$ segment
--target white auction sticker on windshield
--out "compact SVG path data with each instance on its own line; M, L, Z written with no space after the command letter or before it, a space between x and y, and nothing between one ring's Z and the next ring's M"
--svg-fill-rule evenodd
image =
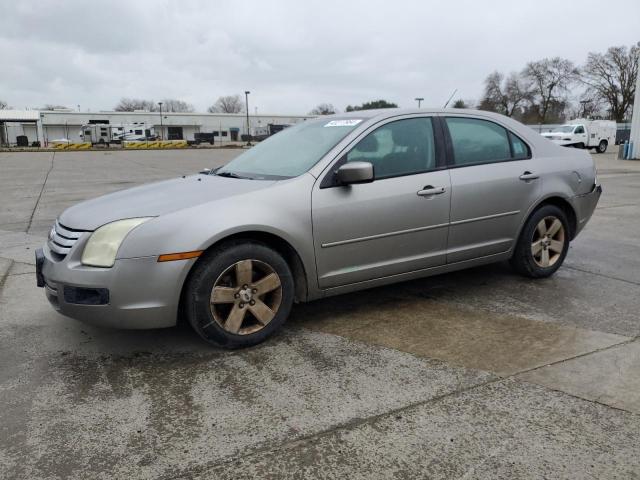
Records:
M356 125L361 122L362 122L362 119L349 119L345 120L337 120L331 121L324 125L324 127L351 127Z

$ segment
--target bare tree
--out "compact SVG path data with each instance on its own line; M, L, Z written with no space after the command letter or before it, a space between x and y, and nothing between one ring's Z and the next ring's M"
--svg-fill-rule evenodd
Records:
M162 109L167 112L180 113L191 113L195 111L194 106L188 103L181 100L169 98L162 100L163 104Z
M640 42L628 49L626 46L610 47L605 54L589 52L587 60L581 71L581 79L587 87L587 91L591 96L607 103L612 117L618 122L624 121L632 106L635 94L636 81L638 73L640 53Z
M8 103L2 100L0 100L0 110L8 109Z
M124 112L130 112L138 110L154 112L158 110L158 105L152 100L139 99L123 97L119 102L114 108L115 111Z
M310 112L311 115L329 115L337 113L335 108L332 104L328 103L322 103L318 105L312 110Z
M520 113L523 105L532 98L531 83L516 73L511 73L506 80L502 73L495 71L488 76L485 80L485 90L479 106L483 110L494 111L510 117Z
M551 109L563 104L567 104L566 94L569 88L578 78L578 71L571 61L557 57L551 58L547 58L534 62L529 62L522 73L523 77L532 83L533 103L537 112L537 121L544 124Z
M208 113L240 113L245 111L244 104L240 96L241 95L235 95L223 96L219 97L213 105L208 108Z

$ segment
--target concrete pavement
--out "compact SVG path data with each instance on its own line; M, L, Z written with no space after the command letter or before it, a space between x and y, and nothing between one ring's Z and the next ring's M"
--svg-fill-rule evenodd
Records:
M58 214L69 205L99 194L226 163L238 150L191 150L179 151L0 153L0 370L0 473L10 478L639 478L640 376L640 269L640 162L617 161L612 153L596 157L605 191L593 219L571 247L566 263L552 279L533 281L516 276L502 264L390 286L296 306L284 333L253 349L229 352L209 348L186 327L144 332L105 330L86 326L54 313L35 284L33 254Z

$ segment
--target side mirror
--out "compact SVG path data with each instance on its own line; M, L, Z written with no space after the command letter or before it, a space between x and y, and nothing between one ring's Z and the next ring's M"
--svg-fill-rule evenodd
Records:
M374 181L374 169L372 164L368 162L359 162L354 162L346 163L339 167L336 173L337 180L340 184L345 185L363 183L368 183Z

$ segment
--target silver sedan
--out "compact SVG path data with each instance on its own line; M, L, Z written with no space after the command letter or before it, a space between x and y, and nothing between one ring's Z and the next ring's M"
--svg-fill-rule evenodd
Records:
M522 274L532 278L548 277L560 267L573 240L592 215L601 192L592 158L585 151L559 147L513 119L485 112L466 110L386 110L358 112L309 120L274 135L217 170L132 188L80 203L64 211L53 226L46 244L37 253L37 279L53 306L63 314L89 323L122 328L172 327L182 315L203 339L232 349L259 343L283 325L294 302L304 302L324 297L505 260Z

